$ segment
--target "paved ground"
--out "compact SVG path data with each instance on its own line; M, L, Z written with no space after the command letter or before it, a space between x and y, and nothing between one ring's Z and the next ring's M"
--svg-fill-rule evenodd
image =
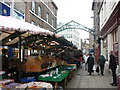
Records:
M117 90L117 87L116 86L112 86L111 87L110 82L112 82L112 77L110 73L109 71L108 73L108 69L105 69L105 71L104 76L98 75L95 71L94 74L90 76L86 70L85 71L83 67L82 69L80 69L76 70L74 76L69 82L66 87L67 88L97 88L95 89L100 88L98 89L103 88L107 88L105 89L109 88L109 90Z

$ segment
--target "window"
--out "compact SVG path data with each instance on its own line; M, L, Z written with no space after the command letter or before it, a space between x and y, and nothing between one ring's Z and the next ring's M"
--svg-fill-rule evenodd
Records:
M117 31L116 31L112 33L113 37L113 43L119 42L118 41L118 40L117 36L118 38Z
M42 7L38 6L38 16L41 17L41 8Z
M52 8L52 12L54 13L54 9L55 10L53 6Z
M35 1L32 1L32 11L35 12Z
M41 28L42 26L38 24L37 26Z
M52 19L52 26L54 26L54 19Z
M48 0L45 0L45 3L48 7Z
M35 22L33 21L31 21L31 24L35 25Z
M46 16L46 20L48 23L49 17L49 13L47 13Z

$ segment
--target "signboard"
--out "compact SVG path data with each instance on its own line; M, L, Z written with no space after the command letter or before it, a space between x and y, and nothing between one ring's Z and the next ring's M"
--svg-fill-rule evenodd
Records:
M10 8L7 6L0 2L0 15L5 16L10 16Z
M5 16L10 16L10 7L1 2L0 3L0 15ZM12 16L15 18L22 20L24 20L24 15L19 12L15 10L14 11L14 12Z

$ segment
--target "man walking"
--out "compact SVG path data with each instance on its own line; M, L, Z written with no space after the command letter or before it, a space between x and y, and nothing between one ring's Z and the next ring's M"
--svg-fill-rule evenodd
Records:
M116 59L114 55L113 56L113 51L110 51L110 57L109 66L109 70L110 68L112 73L113 79L113 83L110 84L113 86L117 86L117 82L116 69L117 68Z

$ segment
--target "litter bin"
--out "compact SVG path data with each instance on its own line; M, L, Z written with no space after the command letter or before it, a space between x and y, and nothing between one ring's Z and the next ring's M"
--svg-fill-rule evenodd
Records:
M120 90L120 72L117 76L117 81L118 83L117 82L118 86L118 90Z

